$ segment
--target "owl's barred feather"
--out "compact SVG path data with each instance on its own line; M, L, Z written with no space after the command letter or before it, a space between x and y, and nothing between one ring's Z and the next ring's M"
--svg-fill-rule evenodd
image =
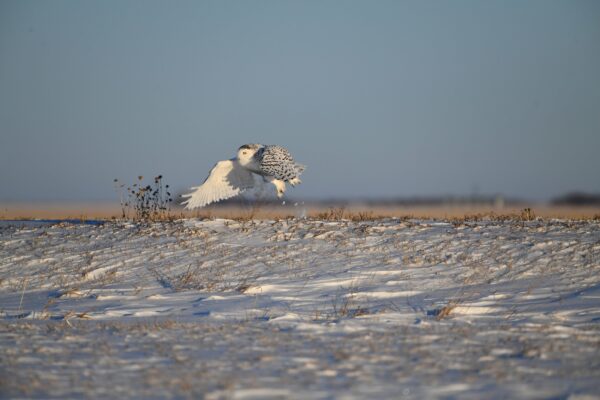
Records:
M306 167L295 162L289 151L283 147L276 145L247 144L240 147L236 158L220 161L214 166L209 175L201 186L194 188L194 192L182 196L188 199L181 203L188 209L203 207L211 203L230 198L250 190L262 190L265 183L270 182L275 186L278 197L282 197L286 189L286 182L294 186L302 182L299 177Z

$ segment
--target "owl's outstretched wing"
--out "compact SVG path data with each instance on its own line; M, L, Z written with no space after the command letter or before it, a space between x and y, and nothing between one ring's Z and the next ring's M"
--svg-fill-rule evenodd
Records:
M218 162L212 169L209 175L201 186L193 188L195 191L185 195L181 196L188 199L181 203L188 209L203 207L211 203L230 198L240 194L246 190L255 187L255 182L253 173L241 166L235 159L231 159Z

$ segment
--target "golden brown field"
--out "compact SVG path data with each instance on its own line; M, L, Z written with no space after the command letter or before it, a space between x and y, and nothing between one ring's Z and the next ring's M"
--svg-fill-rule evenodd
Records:
M340 217L352 219L368 219L384 217L406 217L444 219L489 216L520 216L525 208L531 209L534 217L572 219L600 219L600 206L555 206L544 204L525 203L511 206L497 207L490 205L468 205L462 204L408 206L372 206L356 203L344 206L327 206L315 204L309 204L305 206L280 205L244 206L210 206L197 211L187 211L176 207L168 213L172 218L188 217L241 218L263 219L308 216L329 219L339 219ZM0 219L104 219L119 218L123 215L120 205L115 202L5 202L0 204ZM128 210L131 218L134 214L134 210Z

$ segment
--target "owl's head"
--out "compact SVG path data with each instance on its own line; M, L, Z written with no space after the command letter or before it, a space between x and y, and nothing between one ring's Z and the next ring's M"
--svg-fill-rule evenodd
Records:
M237 155L237 159L242 166L252 169L253 164L255 164L256 160L254 156L263 146L259 144L245 144L238 149Z

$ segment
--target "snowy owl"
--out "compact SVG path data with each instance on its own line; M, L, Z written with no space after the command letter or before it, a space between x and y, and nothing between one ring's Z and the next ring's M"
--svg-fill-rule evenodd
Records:
M188 209L203 207L211 203L230 198L249 190L262 189L263 184L267 182L274 184L277 194L280 199L285 193L287 182L294 186L301 183L299 177L306 167L295 162L288 150L278 145L246 144L238 148L237 157L217 162L204 182L201 186L192 188L194 192L181 196L188 199L181 203Z

